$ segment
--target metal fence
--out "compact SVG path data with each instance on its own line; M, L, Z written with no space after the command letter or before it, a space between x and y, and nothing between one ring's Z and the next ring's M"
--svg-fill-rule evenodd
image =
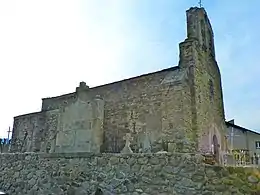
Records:
M241 152L241 153L236 152L234 153L227 153L223 155L223 164L227 166L260 166L260 155L255 154L250 156L248 153Z

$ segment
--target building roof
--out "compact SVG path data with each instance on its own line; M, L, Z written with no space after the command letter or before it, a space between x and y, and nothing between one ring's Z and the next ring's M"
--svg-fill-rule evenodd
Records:
M93 89L109 85L112 85L118 83L127 81L131 81L137 79L141 77L143 77L155 74L162 72L173 71L178 70L181 68L178 65L176 66L174 66L160 70L144 74L137 76L132 77L117 81L116 81L109 83L93 87L89 88L92 89ZM66 97L67 96L74 95L75 93L76 92L72 92L72 93L60 95L58 96L42 98L42 100L58 98Z
M260 133L253 130L247 129L243 127L236 125L229 121L227 121L225 122L228 127L233 127L237 129L239 129L243 131L250 132L255 134L260 135Z

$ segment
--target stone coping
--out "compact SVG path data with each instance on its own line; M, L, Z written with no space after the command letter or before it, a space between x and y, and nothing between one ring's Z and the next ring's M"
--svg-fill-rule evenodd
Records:
M11 157L18 156L22 158L28 156L33 156L41 158L82 158L101 157L117 157L121 158L134 157L150 157L154 156L163 157L175 157L179 156L184 157L186 156L188 158L198 159L203 156L202 155L198 153L168 153L133 153L129 154L115 153L96 153L86 152L66 153L42 153L30 152L27 152L23 153L2 153L0 154L0 158L6 158Z

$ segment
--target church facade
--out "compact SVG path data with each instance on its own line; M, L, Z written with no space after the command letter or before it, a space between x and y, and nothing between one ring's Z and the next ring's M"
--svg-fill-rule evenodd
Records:
M27 114L15 117L12 136L11 152L93 152L98 153L102 152L115 153L121 152L125 145L126 135L131 136L131 142L130 146L133 152L156 152L160 151L177 152L198 152L205 153L212 152L217 153L226 149L224 137L226 129L223 102L221 79L220 71L215 57L214 38L210 22L204 9L195 7L186 11L187 23L187 38L179 44L179 62L178 66L104 85L90 88L82 81L74 92L56 97L42 99L42 108L40 112Z

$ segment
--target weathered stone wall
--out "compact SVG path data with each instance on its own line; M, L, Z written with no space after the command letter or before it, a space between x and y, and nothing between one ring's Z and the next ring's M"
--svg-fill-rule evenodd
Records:
M124 147L124 142L122 138L127 132L131 132L134 139L132 145L133 150L137 152L142 142L142 136L146 130L150 135L151 142L155 145L162 140L169 142L170 151L177 148L170 144L172 143L182 142L182 146L178 149L182 150L185 146L190 149L192 148L191 144L185 141L185 130L189 128L191 124L190 120L189 111L190 99L188 87L185 78L180 77L186 73L177 67L167 70L147 75L106 86L95 88L93 89L105 99L105 118L104 122L105 138L105 150L111 152L119 151ZM158 150L162 149L159 146Z
M96 94L100 95L105 100L104 115L104 143L101 150L104 152L120 152L124 145L123 137L127 132L131 132L134 139L132 143L132 148L136 153L140 149L145 131L149 133L151 141L156 145L160 145L158 142L169 141L169 149L181 151L186 150L192 150L194 147L194 139L189 139L185 140L186 134L185 132L191 130L191 116L190 107L191 103L190 99L190 90L187 84L187 76L186 70L178 67L174 67L157 72L122 81L93 88L89 88L89 96ZM65 101L67 105L73 103L72 99L77 95L68 94L68 99L63 96L52 98L43 99L43 109L46 110L56 109L63 106ZM157 150L161 150L160 146Z
M69 104L58 107L57 109L44 111L15 117L14 122L14 132L12 136L12 143L11 152L63 152L65 147L69 152L81 150L89 152L88 148L91 147L90 151L100 152L100 145L104 142L102 141L103 135L103 115L104 117L103 108L103 100L98 97L94 99L83 100L79 98L84 98L85 92L81 92L74 102Z
M88 91L82 90L78 95L77 101L64 108L59 110L59 122L58 129L54 151L57 152L93 152L98 153L100 152L100 148L103 143L103 129L104 107L104 101L100 97L96 97L94 100L88 97Z
M36 112L38 113L33 113L20 116L14 118L13 132L12 135L12 143L11 151L17 151L21 152L32 151L37 151L39 142L45 129L46 116L46 112Z
M45 111L28 114L20 116L14 118L14 122L12 138L11 147L11 152L48 152L55 141L55 137L57 132L58 118L59 110L57 109L55 110Z
M250 169L236 168L225 168L213 166L207 166L203 164L201 156L189 154L137 154L127 155L105 154L95 155L86 153L62 154L35 154L17 153L15 154L0 154L0 189L5 191L11 194L18 195L26 194L31 195L38 195L49 194L62 195L66 194L70 195L93 194L98 188L103 191L103 194L150 195L167 194L172 195L176 194L180 195L184 194L195 195L200 194L205 195L228 194L250 194L257 189L259 174Z
M214 150L226 150L224 137L226 129L225 124L222 89L220 72L215 58L214 43L214 39L212 29L209 20L205 11L203 8L192 8L187 11L187 25L188 37L184 42L180 44L180 67L187 67L190 71L191 88L193 117L194 123L193 127L197 134L199 142L199 151L206 152L211 151L212 144L214 144ZM213 137L215 134L217 143L213 143Z
M42 101L42 111L45 111L57 109L65 106L69 104L70 104L76 100L76 93L69 93L71 94L67 94L55 97L49 98L43 98Z

